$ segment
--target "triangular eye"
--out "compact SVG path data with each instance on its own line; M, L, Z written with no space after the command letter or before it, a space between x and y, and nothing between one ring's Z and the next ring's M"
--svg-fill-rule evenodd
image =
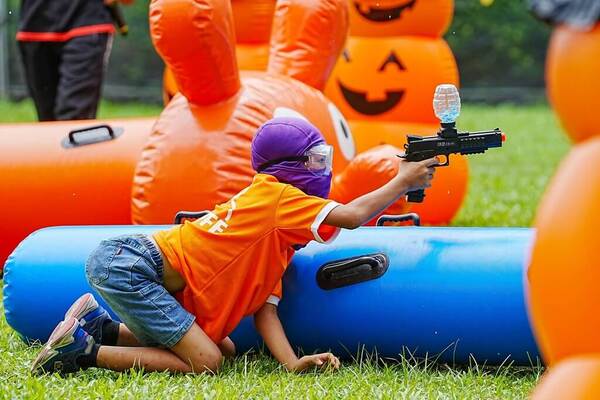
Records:
M342 53L342 55L345 61L347 62L351 62L350 55L348 49L344 49Z
M378 71L380 72L384 71L388 64L392 63L393 64L397 65L397 67L401 70L406 70L406 69L397 56L394 51L392 51L384 62L379 68Z

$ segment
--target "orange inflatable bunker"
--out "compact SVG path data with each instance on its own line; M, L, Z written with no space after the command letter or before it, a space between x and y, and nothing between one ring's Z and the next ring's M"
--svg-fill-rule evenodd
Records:
M217 203L225 201L249 184L254 173L250 164L250 142L258 127L267 120L278 115L294 115L306 118L320 129L328 143L335 145L334 174L342 170L355 155L354 141L349 127L338 110L321 92L347 37L347 13L346 0L282 0L277 3L273 24L268 72L244 72L240 78L236 61L233 25L229 1L191 0L174 1L154 0L150 7L150 21L152 36L157 50L173 73L181 92L169 104L159 118L146 145L134 179L132 214L135 223L170 223L177 211L184 209L197 210L211 208Z
M131 224L130 208L133 173L143 146L156 119L147 119L128 119L105 121L82 121L24 124L0 124L0 169L2 178L0 182L0 266L20 241L37 229L55 225ZM99 124L106 125L100 129L77 131ZM112 129L112 137L106 126Z
M550 100L566 131L574 142L580 142L596 135L600 135L600 126L597 120L597 115L600 108L600 80L597 75L600 70L600 24L598 24L590 31L583 31L564 25L555 28L551 37L546 64L546 78Z
M532 1L531 6L535 14L554 25L546 62L546 79L548 96L567 134L576 145L562 162L546 191L538 209L535 224L537 232L528 272L530 317L536 338L542 354L549 367L532 396L534 400L572 399L581 400L600 398L600 318L598 311L600 304L598 250L600 246L598 227L600 220L600 129L596 120L600 101L597 94L600 88L597 77L600 66L600 12L597 2L556 2Z
M600 236L598 232L600 222L600 137L574 147L560 166L544 196L538 210L535 223L537 235L528 272L530 310L534 332L544 359L551 366L566 358L585 354L600 353L600 312L600 292L598 288L600 273L598 266L598 251L600 247Z
M546 372L531 397L534 400L597 400L600 396L600 357L596 354L569 358L557 364Z

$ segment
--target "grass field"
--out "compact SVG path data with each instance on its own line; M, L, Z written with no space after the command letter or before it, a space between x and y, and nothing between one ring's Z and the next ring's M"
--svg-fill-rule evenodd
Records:
M134 103L115 103L104 101L100 104L98 112L98 118L138 117L158 115L163 108L158 105L153 105ZM17 102L9 102L0 100L0 123L17 122L32 122L37 121L35 109L32 102L28 100Z
M476 365L453 367L432 364L423 360L405 360L393 363L377 363L372 360L360 360L345 363L339 372L333 373L295 375L284 372L274 361L264 355L242 356L228 363L218 376L174 376L159 373L143 374L136 372L121 374L104 371L90 371L65 378L57 376L35 378L28 376L28 367L37 350L24 346L2 318L0 327L0 399L18 398L53 399L111 398L128 399L172 398L177 399L200 398L342 398L511 399L526 398L542 373L540 368L486 367ZM471 178L467 199L454 224L458 226L531 226L539 198L558 163L568 149L568 144L551 111L545 105L496 107L465 105L459 123L460 129L471 130L501 127L509 134L504 149L471 157ZM100 117L151 115L158 113L159 107L102 103ZM34 120L34 114L30 103L11 104L0 102L0 122Z

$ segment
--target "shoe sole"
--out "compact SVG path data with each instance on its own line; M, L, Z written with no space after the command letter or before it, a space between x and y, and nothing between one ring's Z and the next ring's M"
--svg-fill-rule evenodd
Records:
M81 320L82 316L98 308L98 304L94 297L91 293L86 293L74 302L65 314L65 320L72 317Z
M73 336L78 327L78 321L74 318L70 318L59 323L53 331L47 342L34 361L31 368L31 373L37 375L46 372L41 369L42 364L43 365L57 353L56 349L64 347L74 342L74 338Z

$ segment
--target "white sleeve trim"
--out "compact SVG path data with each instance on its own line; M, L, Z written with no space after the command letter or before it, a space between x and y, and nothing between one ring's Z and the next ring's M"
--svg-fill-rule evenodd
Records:
M279 306L278 305L280 301L280 298L274 295L270 295L266 301L266 303L271 304L275 306Z
M334 240L341 231L338 227L335 232L330 239L326 241L321 238L318 233L318 229L329 213L336 207L340 205L340 204L334 201L331 201L324 206L316 217L314 221L311 226L311 231L316 241L320 243L328 243Z

